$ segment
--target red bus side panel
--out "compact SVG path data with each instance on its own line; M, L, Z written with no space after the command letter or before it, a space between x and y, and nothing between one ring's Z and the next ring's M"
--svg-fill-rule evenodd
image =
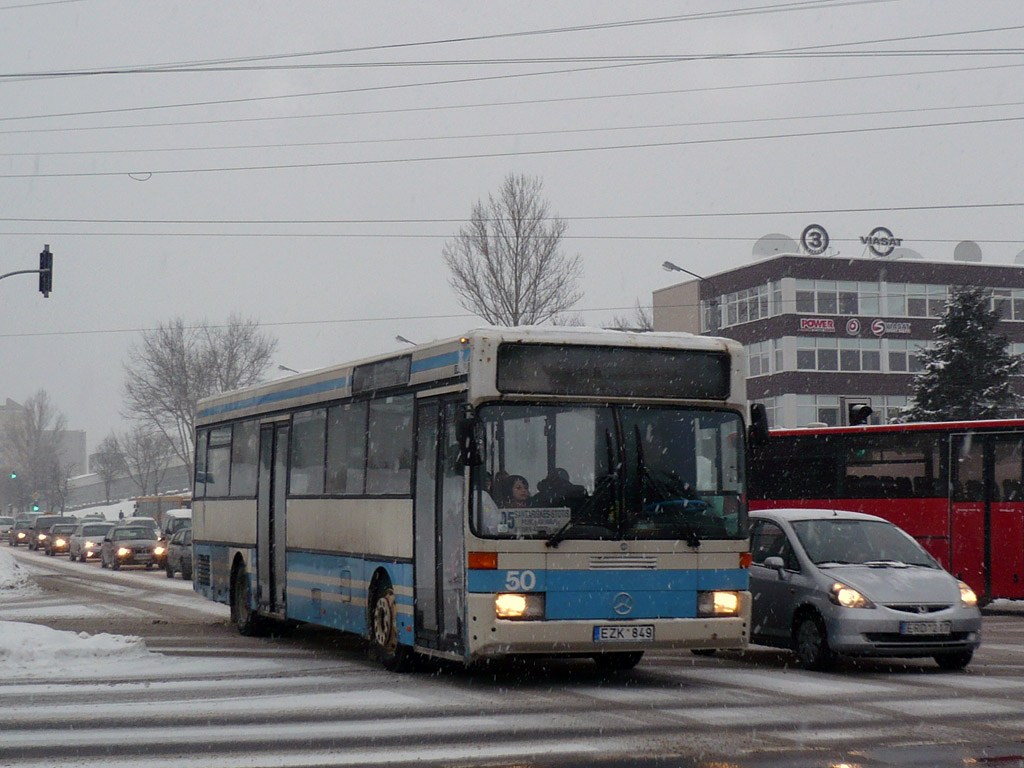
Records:
M991 504L992 596L1014 599L1024 598L1024 502L1003 502Z

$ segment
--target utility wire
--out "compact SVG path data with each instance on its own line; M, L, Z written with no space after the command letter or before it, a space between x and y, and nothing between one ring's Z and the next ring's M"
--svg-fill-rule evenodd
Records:
M266 171L390 165L406 163L432 162L583 153L740 143L744 142L876 133L919 129L957 127L1018 122L1024 117L1006 117L972 120L827 130L740 137L729 137L568 148L394 158L386 158L338 161L209 167L178 169L142 169L115 171L44 172L0 174L0 179L87 178L130 176L139 181L146 181L152 176L212 173Z
M1002 64L971 67L934 69L912 72L888 73L783 81L772 83L748 83L729 85L607 94L588 96L571 96L509 101L335 112L298 115L282 115L241 118L212 119L114 125L0 130L1 135L102 131L109 130L218 125L226 124L384 115L451 110L571 103L583 101L720 92L747 89L809 85L932 75L955 74L1021 68L1024 64ZM385 86L371 88L324 92L319 95L351 93L407 87L403 86ZM232 102L213 101L180 106L213 105ZM479 81L480 77L465 81L445 81L446 83ZM128 112L147 108L126 108ZM260 99L291 98L278 96ZM7 118L0 117L0 123ZM580 70L564 70L574 72Z
M0 157L72 156L153 153L248 150L253 149L283 149L374 144L501 138L516 138L534 136L572 135L605 132L650 130L672 128L742 125L753 123L827 119L887 115L1024 106L1024 101L881 110L875 109L864 111L808 115L799 115L721 120L692 121L688 122L530 131L511 131L490 133L394 138L356 139L347 140L227 145L160 147L124 149L0 152Z

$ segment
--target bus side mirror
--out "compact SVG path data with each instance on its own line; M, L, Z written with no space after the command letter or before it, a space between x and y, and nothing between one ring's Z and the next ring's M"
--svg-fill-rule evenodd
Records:
M459 461L464 466L477 466L483 463L483 457L477 437L477 429L478 421L473 406L469 404L464 404L461 409L456 424L456 433L459 449Z
M750 407L750 414L751 422L748 431L749 442L751 446L761 446L768 442L769 430L766 409L762 403L753 403Z

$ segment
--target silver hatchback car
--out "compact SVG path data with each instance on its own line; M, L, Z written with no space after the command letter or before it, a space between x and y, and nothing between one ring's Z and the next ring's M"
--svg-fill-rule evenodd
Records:
M753 596L751 642L794 649L803 668L826 669L836 656L931 657L945 670L966 668L981 638L981 618L976 596L969 586L950 575L908 534L882 518L854 512L814 509L779 509L750 512L751 546L750 590Z

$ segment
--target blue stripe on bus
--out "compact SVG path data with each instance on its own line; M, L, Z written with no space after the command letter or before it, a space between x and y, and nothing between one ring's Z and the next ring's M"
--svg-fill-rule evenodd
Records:
M286 400L345 388L350 385L351 377L346 377L295 387L281 391L253 397L204 409L198 413L198 417L206 417L230 412L246 408L269 404Z
M460 362L468 358L470 350L466 347L455 351L435 356L411 361L411 373L413 374L438 368L456 365Z
M295 552L288 552L287 559L286 602L288 618L314 623L364 635L367 630L367 606L369 582L377 568L384 568L388 573L394 587L411 592L413 584L412 564L406 563L384 563L351 557ZM404 644L412 644L414 636L411 614L399 614L399 641ZM411 609L415 601L409 595L395 594L396 603ZM320 590L319 600L298 591Z
M509 591L509 574L523 585L520 591L545 592L546 618L552 620L564 619L613 620L627 618L615 612L612 606L616 595L625 591L633 599L633 608L628 614L629 619L679 617L696 617L696 596L698 591L717 589L745 590L748 586L748 572L744 569L725 570L607 571L558 571L530 570L531 576L524 576L524 571L472 570L468 573L469 592L486 593Z

